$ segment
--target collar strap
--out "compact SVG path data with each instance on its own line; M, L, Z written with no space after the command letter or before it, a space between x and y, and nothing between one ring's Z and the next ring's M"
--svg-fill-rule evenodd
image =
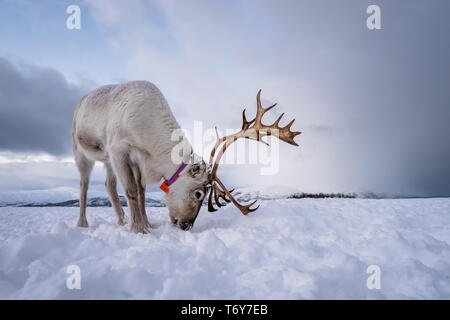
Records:
M169 180L165 180L164 178L164 182L160 185L160 189L167 193L169 192L169 186L175 182L178 179L179 175L182 171L188 164L187 162L182 162L180 166L177 170L172 176Z

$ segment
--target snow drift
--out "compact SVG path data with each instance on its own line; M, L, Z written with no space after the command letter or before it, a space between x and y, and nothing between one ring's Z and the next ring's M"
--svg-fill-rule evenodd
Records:
M399 199L381 200L359 199L281 199L262 201L261 208L254 214L242 216L232 205L210 214L203 207L192 231L184 232L170 224L166 208L146 208L153 227L151 234L146 235L129 233L128 227L117 227L112 208L88 208L87 216L91 227L84 229L75 227L79 208L26 208L0 207L0 299L246 299L450 299L450 199ZM79 265L81 272L81 290L69 290L66 286L68 265ZM366 272L368 265L379 265L381 272L381 289L369 290L365 284L369 276Z

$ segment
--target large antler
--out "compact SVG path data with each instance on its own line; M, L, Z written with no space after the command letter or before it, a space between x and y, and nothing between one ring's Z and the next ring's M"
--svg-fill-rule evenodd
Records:
M209 161L210 168L213 165L210 177L211 183L211 189L208 201L208 210L211 212L216 211L213 204L213 197L216 204L219 208L226 204L220 203L219 198L221 198L226 202L231 202L245 215L258 209L260 207L252 208L250 207L255 204L256 200L247 205L242 205L237 202L231 194L232 190L227 189L217 176L217 172L220 160L228 147L237 140L241 138L256 140L268 145L261 137L273 135L281 140L298 147L298 144L294 141L294 137L302 133L300 132L292 132L290 129L295 119L291 120L286 126L280 128L279 123L284 114L281 114L273 124L268 126L262 123L262 118L265 113L276 106L276 103L266 108L262 107L260 98L261 90L259 90L257 96L257 110L255 118L251 121L247 121L244 108L242 115L243 121L241 130L237 133L220 138L216 127L217 140L212 150ZM223 144L217 155L214 153Z

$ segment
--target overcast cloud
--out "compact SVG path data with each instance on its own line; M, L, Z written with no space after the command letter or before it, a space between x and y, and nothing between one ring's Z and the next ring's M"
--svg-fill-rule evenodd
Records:
M50 68L41 68L26 64L15 66L4 58L0 57L0 151L13 151L27 153L40 153L44 152L59 156L68 155L71 150L71 139L73 111L83 91L80 87L69 84L59 72Z

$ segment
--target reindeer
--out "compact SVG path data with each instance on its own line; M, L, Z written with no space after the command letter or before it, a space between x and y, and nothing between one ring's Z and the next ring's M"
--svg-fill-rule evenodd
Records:
M76 165L80 173L80 215L77 226L88 227L86 216L86 205L90 174L96 161L102 162L106 169L107 176L105 184L108 195L117 217L117 225L125 225L124 212L117 193L117 178L124 190L130 212L131 231L135 233L147 233L151 230L145 207L145 186L164 180L160 187L166 193L165 197L171 221L183 230L189 230L193 225L209 187L208 210L215 211L213 200L218 207L224 206L219 199L235 204L244 215L257 209L251 207L254 203L247 205L239 204L218 178L217 174L220 158L230 144L240 138L252 139L268 144L260 138L269 135L273 135L290 144L297 145L293 138L301 132L290 132L293 120L284 128L278 126L283 113L272 126L266 126L261 123L262 115L276 105L264 109L261 105L259 90L257 97L258 110L255 119L247 122L244 109L242 130L236 134L220 138L217 133L217 141L212 151L208 168L204 160L196 161L191 146L183 134L180 139L185 146L179 150L180 141L172 138L173 131L181 132L180 127L163 95L155 85L146 81L134 81L123 84L109 85L101 87L85 95L78 104L74 114L72 140ZM215 158L215 151L223 144ZM174 151L177 147L179 152L174 157Z

